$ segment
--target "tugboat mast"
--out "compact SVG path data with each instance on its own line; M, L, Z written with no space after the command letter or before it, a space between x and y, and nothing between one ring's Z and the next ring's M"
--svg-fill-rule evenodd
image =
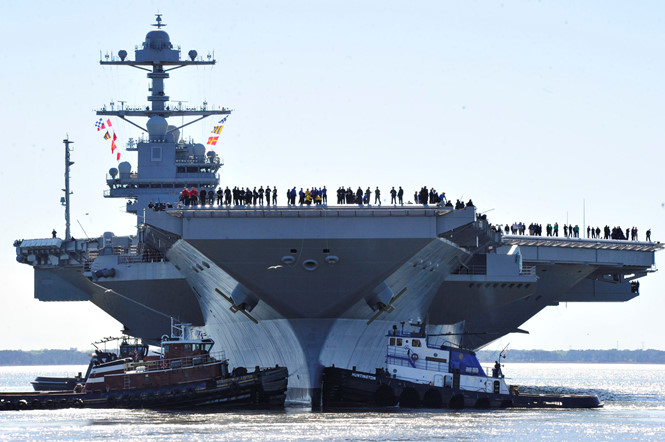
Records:
M75 143L67 138L62 141L65 145L65 187L63 190L65 193L64 199L61 201L65 207L65 219L66 223L65 240L69 240L71 238L70 229L70 173L70 166L75 163L70 161L70 149L69 145Z

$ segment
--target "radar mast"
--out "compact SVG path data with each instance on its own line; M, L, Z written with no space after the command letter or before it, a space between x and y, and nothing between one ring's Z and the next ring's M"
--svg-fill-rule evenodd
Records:
M164 81L169 78L169 71L187 66L214 65L216 61L213 56L208 55L206 60L198 56L197 50L188 51L189 60L180 60L180 47L175 48L170 41L170 36L161 28L166 26L162 21L162 14L156 14L156 23L151 25L158 29L148 32L143 45L136 48L134 60L127 59L127 51L123 50L118 51L118 58L108 54L99 60L101 65L118 66L128 66L147 71L147 77L151 82L150 89L151 93L147 98L152 106L140 107L123 107L119 110L115 109L108 110L104 107L96 112L97 115L110 116L117 116L145 132L149 131L140 125L128 119L128 117L145 117L160 116L166 118L171 116L194 117L199 117L178 127L177 130L194 123L212 115L225 115L230 114L231 110L225 108L217 109L208 109L206 102L199 108L191 108L183 109L179 107L173 108L168 105L169 97L165 94Z

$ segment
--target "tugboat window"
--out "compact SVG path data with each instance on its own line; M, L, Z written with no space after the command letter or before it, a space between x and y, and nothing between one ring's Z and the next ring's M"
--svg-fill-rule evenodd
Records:
M164 354L167 354L169 351L170 346L167 344L166 343L163 347L164 351Z
M395 344L395 338L390 338L390 344L388 345L394 346Z
M412 346L415 347L421 347L421 342L418 340L412 340Z
M402 340L401 338L397 338L397 346L402 346Z

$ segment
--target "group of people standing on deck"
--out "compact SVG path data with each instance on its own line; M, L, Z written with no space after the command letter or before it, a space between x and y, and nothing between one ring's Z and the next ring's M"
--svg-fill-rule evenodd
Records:
M277 204L277 191L276 187L266 186L265 190L262 186L257 190L255 186L254 189L234 187L232 190L227 186L224 191L219 186L215 192L213 188L201 188L200 191L193 187L189 190L186 186L180 193L179 200L182 205L187 206L213 206L216 202L219 207L223 205L230 206L232 203L237 206L244 205L263 206L264 202L268 206Z
M342 205L346 204L369 205L373 205L381 206L382 202L381 195L381 191L378 186L373 190L368 186L365 191L359 186L355 192L350 188L339 187L337 190L337 204ZM453 204L446 197L445 192L438 193L434 188L428 190L427 186L423 186L419 191L414 192L414 202L409 201L407 204L437 205L449 207L453 207ZM404 205L404 189L399 185L397 190L393 185L389 192L390 196L390 204L395 205ZM466 204L458 199L454 209L463 209L466 207L473 207L473 203L471 200Z
M355 192L349 186L346 190L343 186L337 189L337 204L343 205L345 204L372 205L372 195L374 192L374 199L373 204L380 206L381 204L381 192L378 185L374 191L372 191L369 186L364 192L360 186ZM397 205L397 195L400 194L400 204L402 204L403 192L401 186L399 192L395 191L394 186L391 192L391 201L396 201L392 203Z
M250 190L250 187L244 188L235 186L231 191L228 187L224 191L224 205L229 206L232 200L234 206L264 206L264 202L266 206L277 205L277 190L275 185L272 189L267 185L265 189L261 185L257 191L256 187Z
M312 187L312 189L307 188L303 190L302 186L298 192L295 186L293 188L287 191L287 200L289 206L295 206L296 204L303 205L327 205L327 189L324 185L322 188ZM298 203L296 203L296 198L298 199Z
M212 206L216 204L220 206L277 206L277 188L268 186L256 188L235 187L230 190L228 186L223 190L219 186L216 191L212 188L202 187L198 189L194 187L185 187L180 193L179 199L182 206ZM337 204L342 205L346 204L371 205L381 206L382 202L381 191L378 186L373 191L369 186L364 192L360 185L355 192L350 188L341 187L337 189ZM327 205L327 187L323 186L297 190L296 186L286 191L288 206L307 205ZM438 193L434 188L429 189L424 185L420 190L414 193L414 200L416 204L453 207L453 203L446 198L445 192ZM404 205L404 189L400 186L393 186L389 192L391 205ZM470 199L466 204L458 199L453 208L462 209L475 206ZM411 200L406 204L412 204Z
M603 239L626 240L639 241L638 234L638 230L636 227L628 228L624 231L621 227L615 227L611 229L606 225L603 230L601 235L601 229L598 227L594 228L588 225L586 237L592 239ZM515 235L525 235L527 228L523 222L516 222L511 225L507 224L504 227L498 226L492 228L496 231L504 231L506 235L510 234ZM569 238L579 238L580 233L580 229L578 225L563 224L563 236ZM546 237L559 237L559 226L556 221L554 224L547 224L546 229ZM533 223L528 226L528 235L533 236L542 236L542 224ZM646 230L646 241L651 241L651 229Z
M635 227L630 228L626 228L625 235L622 227L616 226L611 229L607 224L603 229L604 239L629 240L638 241L638 229ZM590 233L592 238L601 238L600 233L600 228L596 228L594 233L594 228L588 229L587 237ZM651 241L651 229L646 230L646 241Z

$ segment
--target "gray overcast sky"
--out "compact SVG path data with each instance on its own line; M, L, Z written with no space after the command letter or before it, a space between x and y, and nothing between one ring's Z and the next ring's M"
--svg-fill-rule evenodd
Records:
M94 236L107 232L134 234L135 219L123 212L124 200L103 199L106 172L117 163L96 130L94 110L113 100L145 106L148 83L142 70L103 67L98 64L100 52L133 51L144 39L157 11L162 12L172 43L204 55L213 50L218 66L175 70L166 84L167 95L190 106L207 103L236 109L224 129L217 150L226 163L221 172L223 185L277 185L282 197L287 186L380 186L385 197L390 186L402 185L409 195L425 184L456 198L472 199L495 225L516 221L582 224L585 200L587 225L637 227L641 238L649 227L656 241L665 238L663 171L665 47L665 4L658 1L627 2L611 1L402 2L385 0L336 2L282 1L227 1L3 2L0 9L2 109L3 157L0 178L6 197L1 219L0 277L1 281L0 348L86 348L99 337L119 334L120 325L90 303L41 303L33 299L32 268L15 263L14 239L48 237L53 228L64 234L63 209L59 206L63 183L63 139L67 133L74 142L72 233L76 237ZM488 347L561 349L576 348L664 348L662 325L665 308L665 273L659 272L641 280L641 296L625 304L571 304L548 308L522 326L532 334L506 337ZM183 136L206 140L214 120L187 127ZM139 131L118 121L116 127L121 146ZM135 164L135 152L122 157Z

